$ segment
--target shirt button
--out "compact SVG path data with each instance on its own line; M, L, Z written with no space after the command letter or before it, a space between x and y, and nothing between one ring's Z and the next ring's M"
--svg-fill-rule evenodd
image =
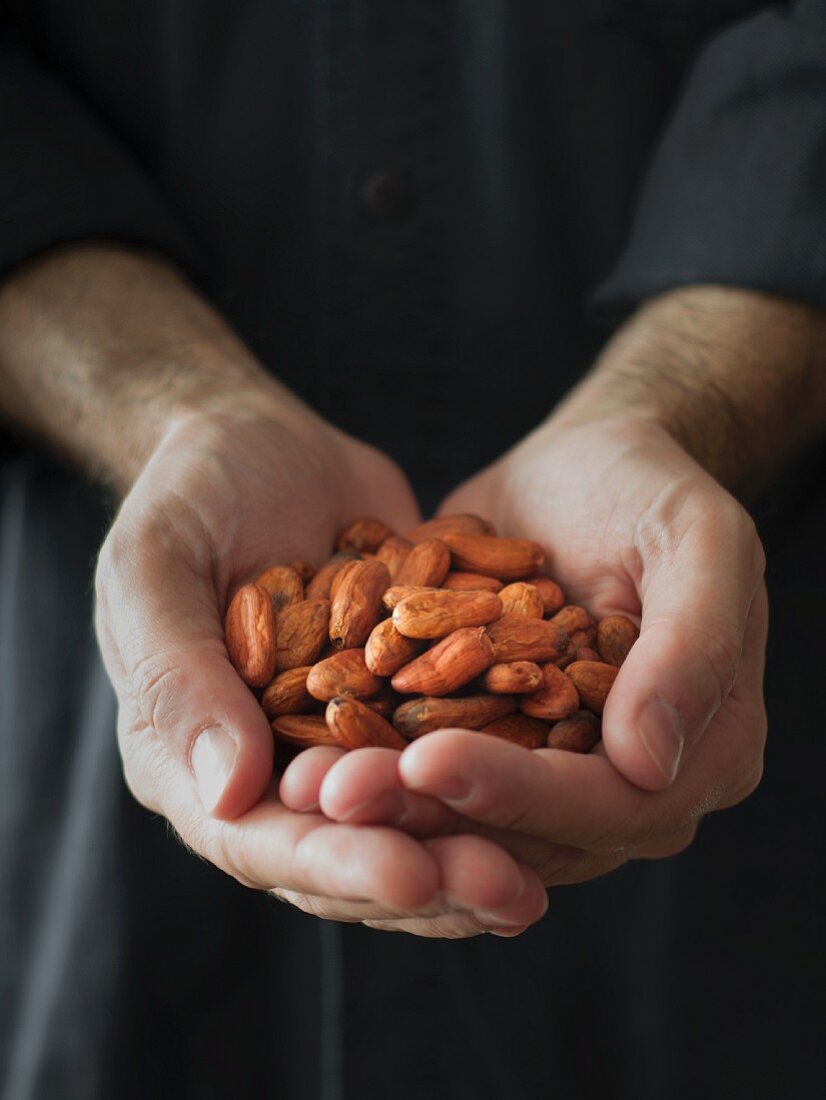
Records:
M372 220L385 224L397 224L408 218L415 210L416 198L409 172L386 170L378 170L369 175L364 182L361 191L361 198L364 209Z

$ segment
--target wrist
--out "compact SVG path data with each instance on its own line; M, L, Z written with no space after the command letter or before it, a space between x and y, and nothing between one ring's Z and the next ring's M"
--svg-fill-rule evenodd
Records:
M711 474L730 488L762 473L780 457L818 433L826 420L826 314L797 303L739 289L705 286L673 291L642 306L608 344L592 370L555 411L550 420L559 428L608 419L653 424L663 429Z
M14 274L0 288L0 411L56 448L121 494L127 491L163 438L176 424L191 418L270 417L304 439L318 433L321 420L267 373L221 317L164 258L113 245L88 243L55 250L33 261Z
M131 426L113 458L118 480L133 480L161 440L182 424L223 427L241 433L249 425L270 422L275 430L282 429L299 441L314 445L333 429L265 370L234 337L228 340L214 340L188 348L185 356L159 358L139 364L139 374L124 410L132 420ZM125 453L127 445L134 449L131 460Z
M158 422L151 444L133 464L133 476L115 487L126 493L157 456L164 464L169 453L181 456L186 473L228 467L243 478L243 465L237 457L243 450L251 479L275 485L294 479L296 484L315 487L336 513L339 526L350 517L349 497L363 479L357 467L362 444L340 431L289 394L284 400L279 385L244 386L215 393L205 400L180 403Z

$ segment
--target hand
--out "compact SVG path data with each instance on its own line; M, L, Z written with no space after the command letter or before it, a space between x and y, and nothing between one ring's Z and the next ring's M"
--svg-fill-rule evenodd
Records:
M314 789L322 812L339 821L397 821L413 833L479 829L531 864L546 885L588 879L632 858L668 856L688 846L704 813L738 803L760 782L766 722L761 693L767 618L762 549L745 511L660 428L644 420L614 419L566 429L550 422L445 502L444 511L472 511L494 518L501 530L541 541L548 553L547 571L560 581L571 600L586 603L599 617L619 612L641 621L641 636L620 672L607 704L600 749L584 757L553 750L526 750L465 731L440 731L420 739L394 760L370 761L356 753L322 775L301 773L310 763L298 758L281 786L309 801Z
M327 556L336 529L357 514L379 514L403 529L417 521L415 503L405 480L388 459L313 419L300 419L263 397L223 413L182 418L171 427L132 488L103 547L97 575L97 628L104 660L119 698L118 734L127 783L139 802L168 819L188 846L248 886L272 890L310 912L342 920L420 919L425 930L442 920L480 931L480 921L535 919L546 902L533 875L500 850L476 837L457 837L420 844L401 832L330 824L322 815L296 815L280 804L272 778L273 736L256 700L229 664L223 642L221 615L231 592L274 562L305 558L319 562Z

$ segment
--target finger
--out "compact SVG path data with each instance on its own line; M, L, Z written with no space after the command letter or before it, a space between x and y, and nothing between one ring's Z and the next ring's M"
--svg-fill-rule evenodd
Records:
M376 919L364 921L365 926L381 931L400 932L423 938L457 940L473 938L488 933L505 938L513 938L525 932L529 926L496 928L481 926L473 914L458 913L431 918L419 918L395 920L384 920Z
M737 804L754 791L759 784L763 773L763 757L767 733L767 718L763 687L769 619L768 598L765 583L761 582L749 616L738 678L727 702L731 719L727 727L732 730L727 740L736 743L744 739L746 743L738 758L739 768L731 778L718 803L718 808L726 808Z
M304 911L326 919L381 922L441 920L446 917L464 917L463 924L471 924L474 935L488 927L521 928L541 918L547 906L547 895L531 869L519 866L494 847L474 837L455 837L426 846L439 866L443 889L426 904L416 909L396 909L370 901L347 901L299 893L279 888L274 893Z
M453 901L454 907L485 914L496 912L510 923L529 923L541 917L548 906L544 889L533 871L520 865L499 846L479 836L459 835L448 837L438 837L423 842L422 846L436 861L439 867L443 893Z
M238 878L267 889L279 886L298 891L348 899L371 899L396 908L417 908L430 902L440 885L437 864L417 841L396 830L330 823L319 815L291 813L274 800L265 799L240 819L222 824L221 850Z
M527 834L550 843L611 854L625 850L686 825L688 811L672 792L657 794L640 790L622 777L607 758L594 754L578 754L557 750L539 750L529 753L510 743L461 730L449 730L428 734L407 748L399 761L399 774L407 789L441 798L455 812L491 827Z
M225 650L216 596L206 561L191 561L179 550L165 550L170 534L143 530L137 535L126 523L113 531L103 549L98 569L96 615L99 637L110 639L107 666L121 698L131 695L145 724L156 732L181 772L197 790L205 811L226 820L242 813L258 800L272 775L273 747L271 730L255 698L233 670Z
M321 785L326 775L336 762L346 755L345 750L332 746L315 746L299 753L289 764L282 775L279 790L279 797L286 807L297 812L318 811Z
M441 891L427 904L417 909L395 909L377 902L339 899L301 893L281 888L277 888L270 893L310 915L323 919L355 923L371 920L395 921L405 919L434 918L455 913L457 911Z
M509 938L520 935L529 927L541 919L548 907L547 894L534 872L528 868L520 867L524 885L523 892L515 902L497 909L442 914L437 917L389 920L381 919L367 919L364 923L371 927L387 931L401 931L428 938L463 939L477 936L486 932ZM445 843L440 839L432 843Z
M677 481L668 498L660 499L638 529L636 548L641 562L642 619L640 636L624 663L606 704L602 736L608 756L626 779L652 792L670 786L683 762L734 685L740 661L747 617L763 572L764 557L750 518L734 501L720 495L720 490L692 490L687 498Z
M437 798L408 790L402 785L398 772L399 754L392 750L365 749L342 756L327 773L320 798L320 810L330 819L356 824L386 825L402 829L411 836L422 838L471 833L486 838L507 852L519 862L532 868L545 886L580 881L578 874L588 854L574 848L544 841L537 837L507 829L499 829L456 813Z
M713 720L702 742L702 748L688 757L675 787L699 804L701 813L736 805L755 790L762 776L767 721L763 692L763 679L768 618L768 606L765 585L761 584L755 597L746 627L742 657L734 687Z
M439 800L407 791L402 784L398 772L399 753L391 749L367 748L344 755L329 768L319 790L319 807L329 819L354 824L385 824L396 827L416 836L431 836L455 832L460 818Z
M129 729L129 705L119 713L119 734L127 782L138 800L166 818L186 846L250 888L265 890L284 888L300 893L348 900L365 899L403 910L415 910L430 903L440 888L440 870L434 858L416 841L405 834L389 829L334 824L317 814L295 814L280 803L276 794L276 779L254 808L233 821L218 820L205 813L193 785L186 779L157 735L134 715Z

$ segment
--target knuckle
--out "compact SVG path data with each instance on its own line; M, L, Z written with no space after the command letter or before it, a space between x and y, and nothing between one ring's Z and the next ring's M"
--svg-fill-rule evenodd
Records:
M765 552L753 517L735 498L727 495L722 519L727 529L728 537L734 540L742 546L750 568L756 580L764 573L766 564Z
M661 816L641 802L627 808L612 821L606 824L602 831L596 834L588 848L591 853L609 857L632 858L639 848L652 842L662 831Z
M686 511L693 514L694 509L688 507L690 501L694 500L697 491L695 476L691 474L673 478L651 499L639 518L634 535L634 543L642 559L663 555L672 556L678 551L686 526L680 519Z
M742 653L742 640L728 619L723 615L716 617L708 615L702 626L698 624L684 624L684 639L686 646L698 656L702 664L707 668L709 677L717 686L720 702L727 697L734 684Z
M141 805L152 812L164 814L163 791L167 788L169 781L167 756L160 751L156 740L144 722L136 715L131 702L127 701L118 707L117 727L122 773L127 787L134 799Z
M581 849L569 848L559 848L558 850L548 852L540 862L534 866L542 882L546 887L568 881L580 881L584 878L590 877L587 873L587 869L593 861L592 854Z
M153 730L162 729L176 700L180 698L184 685L181 668L169 654L147 654L139 659L132 670L131 677L136 701L142 717Z
M296 878L312 878L318 866L318 837L311 831L301 836L296 843L292 852L291 869Z

